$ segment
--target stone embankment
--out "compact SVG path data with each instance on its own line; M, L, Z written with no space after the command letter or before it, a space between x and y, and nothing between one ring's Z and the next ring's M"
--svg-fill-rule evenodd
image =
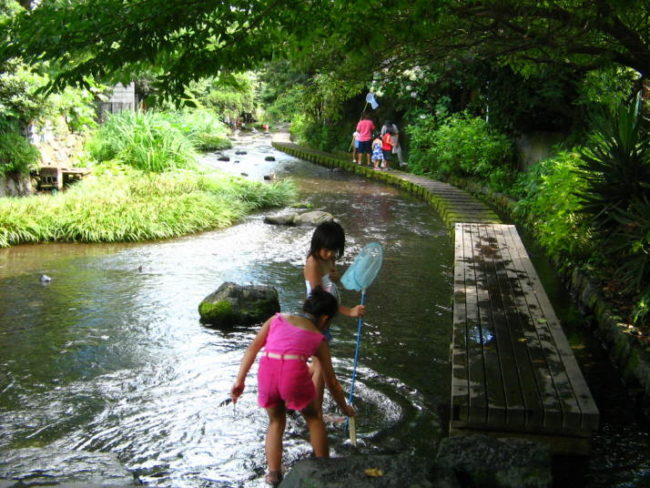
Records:
M304 147L276 138L272 144L276 149L300 158L331 168L340 168L402 188L430 203L439 213L447 226L452 230L455 222L501 223L498 213L513 217L512 206L514 202L503 195L491 192L477 185L473 185L461 180L454 180L452 185L396 170L380 171L350 162L348 154L336 155ZM638 399L647 417L650 417L650 350L641 340L635 328L626 323L615 313L614 308L603 296L599 288L589 276L579 269L574 269L563 276L566 284L583 313L594 322L598 337L604 342L615 365L619 368L631 394Z

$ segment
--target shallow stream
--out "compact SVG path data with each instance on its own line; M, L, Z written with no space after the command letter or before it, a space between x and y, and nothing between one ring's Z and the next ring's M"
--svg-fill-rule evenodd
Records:
M302 268L313 228L274 226L263 223L264 214L254 214L231 228L161 242L113 245L53 244L0 249L0 450L46 446L113 453L149 487L263 487L265 414L257 407L254 369L249 376L246 392L237 406L218 406L227 396L243 352L256 331L247 327L222 332L201 326L197 308L200 301L225 281L273 285L278 289L283 311L297 310L305 294ZM268 139L260 136L243 142L228 152L231 162L219 162L216 155L205 157L206 164L259 181L266 175L295 179L303 201L335 215L347 231L343 269L365 243L379 240L385 247L384 267L367 296L368 310L355 389L361 452L380 453L404 451L431 456L446 428L450 377L448 360L451 322L453 247L449 234L432 207L395 188L293 158L271 148ZM648 486L650 474L648 435L633 408L628 409L617 375L582 326L556 284L549 291L563 317L568 317L568 334L603 413L603 431L594 442L594 455L585 467L586 486ZM336 372L345 388L350 384L357 322L342 316L335 321L332 347ZM301 418L290 417L285 438L285 465L310 454ZM351 453L343 427L333 422L328 427L333 456ZM359 301L359 293L343 292L343 302L351 306ZM333 404L327 402L326 414L339 415ZM38 278L44 273L53 279L44 285Z

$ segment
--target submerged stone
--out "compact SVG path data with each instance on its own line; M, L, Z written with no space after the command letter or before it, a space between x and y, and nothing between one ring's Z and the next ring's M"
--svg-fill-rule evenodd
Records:
M432 461L405 453L398 455L368 455L326 459L322 458L314 458L302 460L296 463L287 474L279 488L300 488L304 487L337 488L343 487L368 488L458 488L458 484L452 472L437 469Z
M206 297L199 305L199 311L202 323L217 327L230 327L236 325L250 325L259 323L264 321L274 314L280 311L280 305L277 291L274 287L263 285L240 285L230 282L225 282L214 292Z
M330 213L322 211L317 210L304 213L298 215L294 220L295 225L312 225L316 226L324 222L329 222L334 220L334 216Z
M445 438L440 442L437 461L440 466L455 471L459 479L466 480L470 486L488 486L496 488L548 488L552 486L551 456L550 449L546 446L529 440L510 438L499 439L484 435L469 435Z
M114 488L131 487L139 485L132 474L119 462L116 455L108 453L69 450L46 447L44 448L28 448L3 451L0 457L0 486L45 486L45 485L90 487L109 486Z

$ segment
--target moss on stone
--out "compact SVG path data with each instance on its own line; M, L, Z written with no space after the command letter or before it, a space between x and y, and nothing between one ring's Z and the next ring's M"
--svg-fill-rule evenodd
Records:
M202 321L205 322L215 324L221 324L225 325L235 323L236 315L233 309L233 304L226 300L215 302L216 303L202 302L199 306L199 311Z

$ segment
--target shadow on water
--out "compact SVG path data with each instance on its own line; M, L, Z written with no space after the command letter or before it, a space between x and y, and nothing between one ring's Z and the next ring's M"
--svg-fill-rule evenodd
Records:
M214 330L199 325L198 303L225 281L269 284L277 287L283 311L296 310L305 294L302 268L313 229L309 227L282 227L263 224L264 215L258 213L227 229L156 243L113 245L53 245L23 246L0 250L0 407L2 418L1 450L40 446L115 453L123 464L151 487L254 487L263 486L265 414L256 404L255 367L248 376L246 392L238 404L219 405L227 396L245 348L256 332L252 329ZM294 178L306 203L334 214L348 232L342 268L346 268L364 244L377 240L385 246L384 267L368 292L368 308L355 387L360 448L354 450L346 442L346 433L339 423L327 426L333 455L406 451L431 457L446 430L450 375L449 354L454 246L445 228L432 208L395 188L317 166L277 152L266 141L248 141L227 152L232 161L220 162L215 154L205 158L205 164L261 182L266 175ZM641 470L622 459L634 448L634 437L619 423L606 424L594 452L621 475L608 478L614 486L637 486ZM343 316L333 324L334 367L345 389L349 386L354 355L356 322ZM289 417L285 439L285 465L311 454L301 418ZM593 480L608 470L597 460L589 464L587 478ZM343 291L343 302L351 305L360 299L358 293ZM578 353L588 339L570 336ZM332 402L326 401L326 414L339 415ZM610 368L602 357L593 359L602 369ZM53 278L48 284L38 281L43 272ZM647 470L640 457L630 459Z

